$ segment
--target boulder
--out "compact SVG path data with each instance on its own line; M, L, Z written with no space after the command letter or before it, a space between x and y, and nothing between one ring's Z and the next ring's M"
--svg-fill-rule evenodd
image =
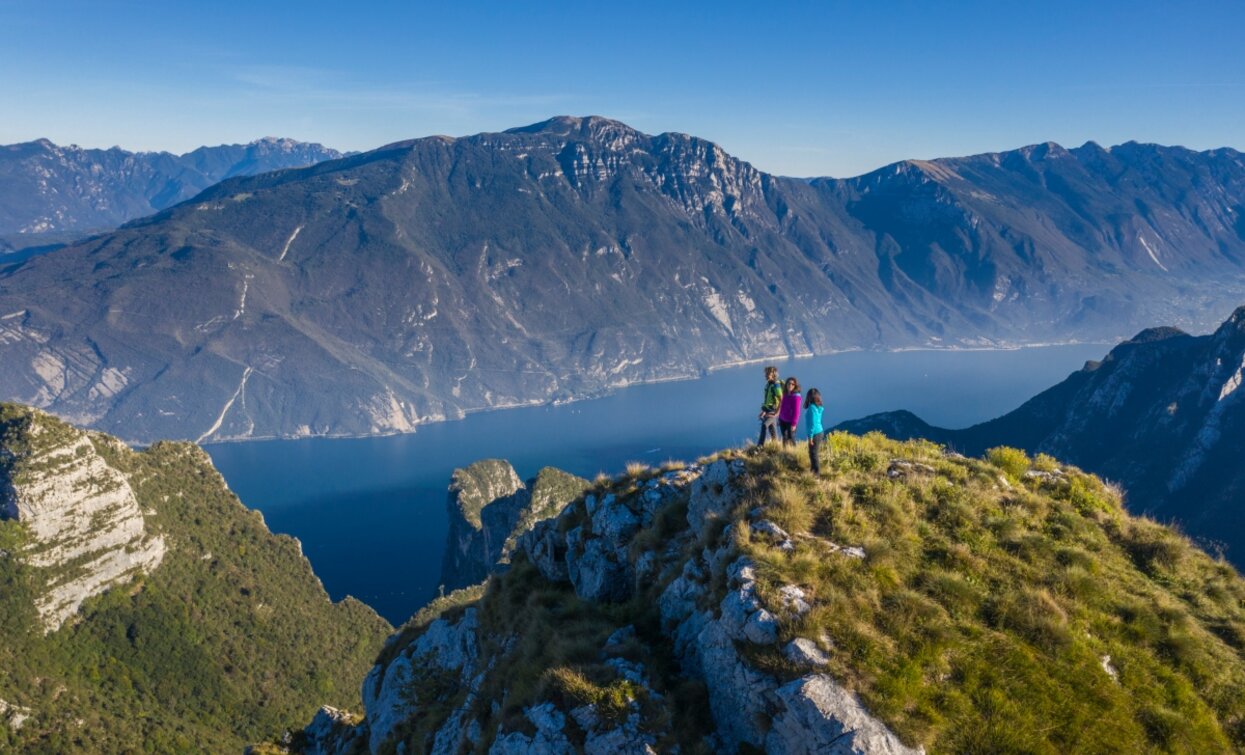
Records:
M707 531L711 523L726 518L738 500L738 495L732 484L732 479L744 470L743 461L718 460L706 466L701 474L691 482L687 517L687 521L697 536L703 536Z
M576 545L583 534L579 527L568 533L567 570L577 595L582 599L605 602L620 602L629 598L635 585L631 565L624 550L620 555L604 538L591 537L582 543L582 552L576 553L571 534L576 533Z
M479 660L478 617L476 607L465 609L455 622L441 617L429 624L423 633L403 649L386 665L377 664L364 681L362 692L371 753L378 753L397 727L415 711L421 702L409 693L414 681L430 667L457 673L465 684L474 677Z
M568 738L566 732L566 716L551 703L546 702L526 708L525 715L535 728L535 734L529 735L519 732L499 733L489 751L490 755L571 755L577 751Z
M772 755L916 755L924 753L923 747L915 749L907 746L881 722L868 713L852 693L824 674L815 674L802 677L778 688L773 694L782 710L773 717L771 727L764 739L764 749Z
M783 650L784 658L796 666L804 668L820 668L830 664L830 659L813 641L806 638L796 638L787 644Z

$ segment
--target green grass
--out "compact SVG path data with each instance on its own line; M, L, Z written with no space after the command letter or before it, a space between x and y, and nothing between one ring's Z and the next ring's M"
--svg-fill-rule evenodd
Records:
M836 434L830 438L826 478L814 478L799 456L768 447L749 459L751 495L771 501L771 518L797 536L795 552L786 553L738 527L737 544L759 562L763 591L797 583L814 597L811 613L784 625L785 637L828 638L832 672L905 739L935 752L1224 752L1245 747L1245 584L1230 566L1203 553L1173 530L1124 512L1118 493L1095 478L1041 456L1033 462L1016 449L993 448L984 460L946 458L934 445ZM891 480L882 473L893 458L932 466L936 473ZM827 552L826 542L863 546L868 556L860 561ZM1033 463L1041 471L1061 471L1055 482L1023 477ZM785 668L776 650L768 649L770 669ZM1118 683L1103 668L1106 655L1118 675Z

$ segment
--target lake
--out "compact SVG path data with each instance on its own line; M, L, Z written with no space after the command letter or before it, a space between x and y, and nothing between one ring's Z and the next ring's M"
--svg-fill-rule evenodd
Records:
M447 524L446 491L452 470L483 458L505 458L528 480L543 466L554 466L585 477L620 472L628 461L658 463L670 459L693 459L718 449L755 440L764 379L761 364L722 370L694 380L632 386L607 397L557 406L542 406L476 413L462 420L424 426L411 435L356 439L305 439L208 445L206 450L245 505L262 511L271 530L296 536L328 592L336 600L349 594L367 603L394 624L400 624L437 593ZM797 375L803 388L821 388L827 426L875 412L907 408L936 426L962 427L1003 414L1110 349L1102 345L1068 345L1005 351L959 351L859 352L778 362L782 376Z

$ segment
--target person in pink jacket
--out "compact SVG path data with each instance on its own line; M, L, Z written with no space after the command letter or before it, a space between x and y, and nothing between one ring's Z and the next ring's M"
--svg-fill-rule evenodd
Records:
M800 417L802 398L799 385L797 379L793 377L788 377L784 385L783 396L778 415L778 421L781 432L782 440L784 445L795 446L794 433Z

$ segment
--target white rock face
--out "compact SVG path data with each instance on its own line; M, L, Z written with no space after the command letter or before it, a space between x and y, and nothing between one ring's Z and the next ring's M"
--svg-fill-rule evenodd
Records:
M718 750L735 753L744 744L773 753L849 753L895 755L924 752L906 747L883 723L869 714L851 693L823 674L810 675L783 686L773 677L751 666L738 652L738 642L769 644L777 640L778 619L762 606L755 589L755 565L744 556L727 565L728 590L716 612L695 610L695 596L706 588L695 579L700 568L689 562L682 575L668 586L661 600L663 626L675 634L675 649L686 671L703 679L708 689L710 706L717 728ZM824 653L810 640L798 639L785 646L784 653L793 662L818 668L829 662ZM768 732L757 723L768 715L774 720ZM713 562L725 561L726 553L713 555ZM798 610L788 605L784 609L798 614Z
M536 728L536 732L530 736L517 732L499 734L489 751L490 755L571 755L577 751L569 740L565 732L566 718L552 703L543 703L527 709L525 715Z
M417 670L431 665L445 671L457 671L462 679L473 679L479 656L477 610L469 607L454 623L442 618L432 622L421 636L386 665L376 665L364 681L362 692L371 753L377 753L391 736L395 728L415 711L421 702L407 692L417 675ZM448 735L437 737L438 746L444 742L446 751L452 752Z
M871 715L850 692L825 675L818 674L803 677L780 687L774 694L785 710L774 717L772 726L765 739L765 750L772 755L811 755L815 753L830 755L919 755L924 749L907 747L883 724Z
M36 602L46 632L55 631L77 612L83 601L141 573L151 573L161 562L167 549L163 537L148 532L137 499L124 474L106 464L87 433L58 426L57 431L68 435L68 440L27 456L15 458L12 466L18 473L0 476L0 515L24 522L32 540L21 555L30 565L48 572L47 589ZM39 423L50 421L36 414L31 431L35 437L49 430Z

